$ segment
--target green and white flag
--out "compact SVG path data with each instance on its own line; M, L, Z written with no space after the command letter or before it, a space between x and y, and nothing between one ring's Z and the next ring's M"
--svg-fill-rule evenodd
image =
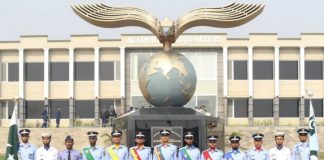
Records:
M310 159L313 160L317 160L318 158L317 159L319 149L317 133L316 128L315 116L313 107L312 102L310 99L310 104L309 121L309 132L310 140L309 138L310 152Z
M17 122L17 104L16 102L12 116L10 122L10 124L8 136L8 141L6 147L6 149L5 160L18 160L17 151L18 153L19 141L18 131Z

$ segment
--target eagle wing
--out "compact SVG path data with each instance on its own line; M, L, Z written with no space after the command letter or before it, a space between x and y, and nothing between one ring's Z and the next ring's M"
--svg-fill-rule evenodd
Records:
M233 4L217 8L202 8L194 10L184 15L177 20L175 24L175 36L176 38L186 30L192 27L200 26L204 26L219 27L224 28L235 27L246 23L253 19L257 16L263 11L264 5L258 4L231 3Z
M75 5L71 6L75 13L88 22L94 25L101 27L108 28L112 28L130 26L136 26L146 28L152 32L156 35L158 35L158 29L159 23L158 19L153 16L149 13L144 10L138 8L128 7L112 7L102 4L83 4L81 5Z

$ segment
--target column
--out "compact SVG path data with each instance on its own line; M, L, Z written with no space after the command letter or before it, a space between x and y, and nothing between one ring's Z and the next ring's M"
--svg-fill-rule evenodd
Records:
M75 49L71 48L69 50L69 98L69 126L72 127L74 126L74 122L75 118L74 113L74 50Z
M49 101L48 98L44 98L44 106L47 110L47 114L48 118L47 122L48 124L47 123L47 128L49 128L51 124L51 118L54 118L52 117L51 116L51 110L49 105Z
M126 105L125 99L126 101L125 86L125 47L120 47L120 90L121 104L122 110L124 114L126 110L126 106L125 103Z
M69 127L73 127L74 125L75 118L74 113L74 99L71 97L70 96L69 103Z
M99 64L100 58L99 49L100 49L99 47L95 47L94 50L94 88L95 104L95 126L98 127L100 126L100 122L99 101L99 87L100 83L99 78Z
M253 126L253 48L254 47L250 46L248 48L248 85L249 91L248 108L248 124L249 126Z
M251 97L249 97L248 102L248 124L249 126L253 126L254 124L253 119L254 121L253 116L253 98Z
M300 78L299 76L300 80L300 97L304 97L305 90L304 86L305 76L305 59L304 55L305 53L305 49L304 47L300 47L300 59L299 61L300 65L299 70L300 68Z
M274 126L279 126L279 97L276 96L273 101L273 110L274 122Z
M304 125L305 113L305 101L304 97L305 91L305 49L302 45L300 48L300 59L299 61L300 65L299 70L300 68L300 97L299 114L299 122L302 127Z
M300 117L299 121L299 125L302 126L306 125L305 124L305 98L303 97L300 98L300 102L299 105L300 103L299 108L300 112L299 117Z
M223 98L224 115L224 126L228 126L228 112L227 114L228 110L227 105L228 101L227 103L228 87L228 74L227 76L228 72L228 49L227 47L223 47L223 96L224 100Z
M224 97L224 102L223 100L224 108L225 108L224 111L224 125L225 127L228 126L228 101L227 97Z
M95 47L97 48L94 48L94 95L95 97L99 97L99 82L100 84L99 77L99 56L100 58L99 51L99 47Z
M248 49L248 77L249 93L249 97L253 97L253 47L249 46Z
M275 55L274 60L275 76L274 74L275 88L275 97L279 97L280 91L279 75L280 71L279 73L279 59L280 61L279 52L279 47L277 46L276 45L274 53Z
M49 96L49 50L48 48L44 48L44 98L48 98Z
M100 109L99 104L99 100L97 96L95 99L95 104L94 102L95 106L95 126L98 127L100 126L100 112L99 107Z
M24 127L25 117L24 100L24 68L24 49L19 49L19 56L18 54L19 60L19 96L20 100L18 105L18 109L19 125L22 127Z

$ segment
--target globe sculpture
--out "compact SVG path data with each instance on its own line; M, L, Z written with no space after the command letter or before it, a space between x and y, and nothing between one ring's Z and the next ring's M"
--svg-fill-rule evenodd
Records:
M173 106L171 107L181 106L185 105L191 98L195 91L197 78L196 77L195 69L188 59L182 54L175 52L169 51L171 52L160 52L153 55L141 68L139 75L139 86L142 93L146 100L151 104L158 107L163 106Z
M102 4L91 4L77 5L71 6L75 13L88 22L97 26L102 27L109 28L129 26L137 26L145 28L151 31L163 45L163 52L154 54L143 66L139 73L139 86L142 93L146 100L151 104L158 107L169 107L174 106L176 107L185 105L191 98L195 91L197 79L194 68L187 58L182 54L172 51L171 46L184 31L190 28L198 26L206 26L227 28L239 26L248 22L256 17L263 11L264 5L256 4L233 3L226 6L211 8L200 8L187 13L175 21L167 19L160 21L151 14L142 9L131 7L112 7Z

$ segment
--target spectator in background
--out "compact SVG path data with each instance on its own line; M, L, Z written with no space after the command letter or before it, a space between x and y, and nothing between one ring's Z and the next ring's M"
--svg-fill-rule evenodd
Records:
M113 106L110 106L108 112L109 113L108 116L109 121L109 125L112 126L112 122L115 117L116 119L116 112Z
M102 127L107 127L108 119L109 115L109 111L108 113L107 109L105 105L104 107L101 114L102 122Z
M60 124L61 114L61 108L57 108L56 113L55 111L56 124L56 128L59 128Z
M44 107L42 114L43 124L42 123L42 128L47 128L48 115L47 108L48 107Z

